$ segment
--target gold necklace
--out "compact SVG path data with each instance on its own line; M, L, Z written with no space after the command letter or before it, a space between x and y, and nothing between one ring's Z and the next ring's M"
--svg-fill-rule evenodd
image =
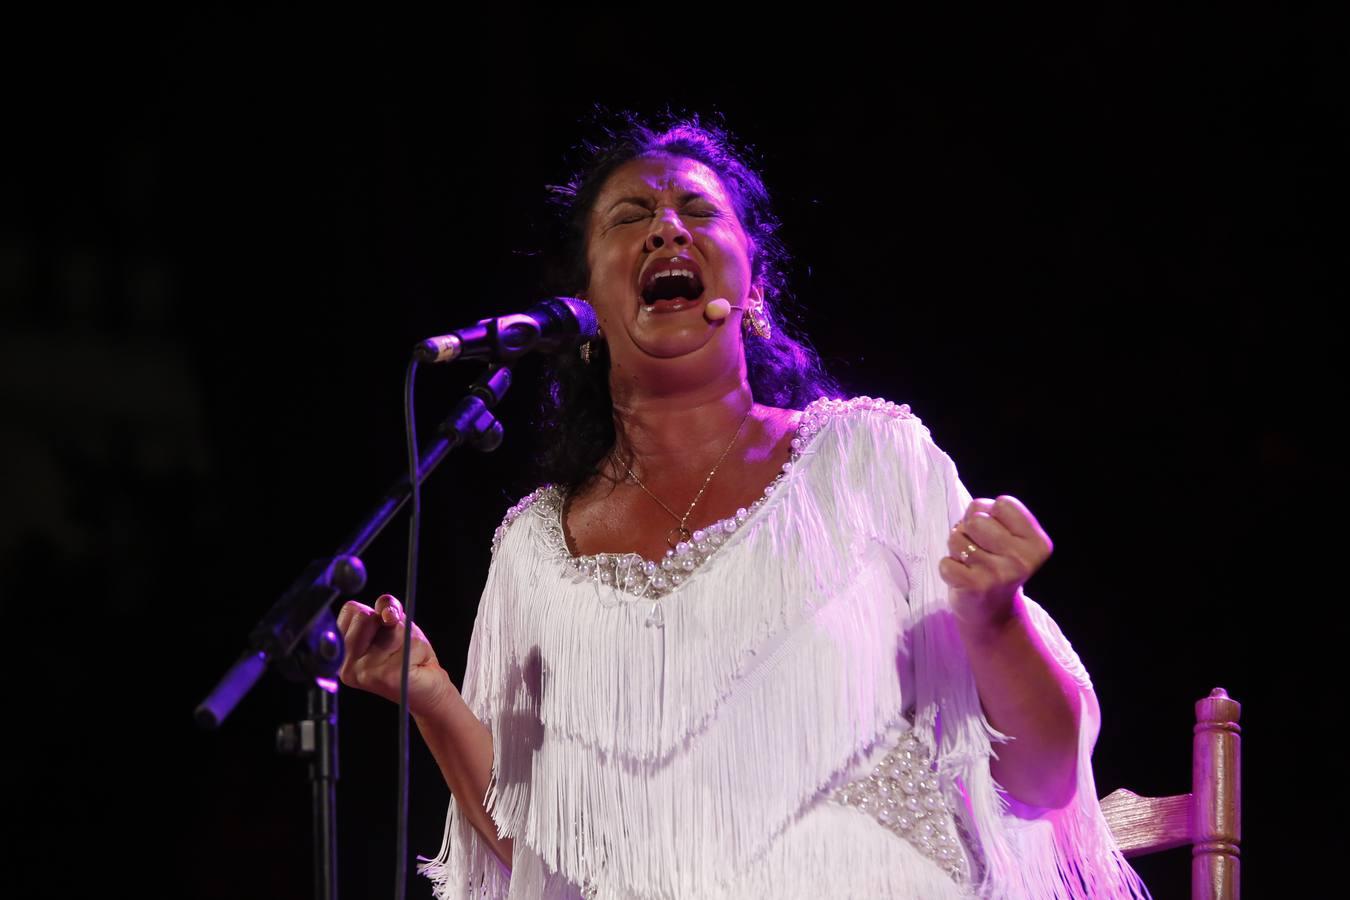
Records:
M689 518L718 469L729 453L739 436L753 408L753 403L740 422L732 438L711 470L683 516L678 515L648 488L633 472L629 465L621 461L611 453L614 462L623 466L629 478L634 482L680 524L667 532L667 543L673 549L681 542L688 542L692 534L686 526Z

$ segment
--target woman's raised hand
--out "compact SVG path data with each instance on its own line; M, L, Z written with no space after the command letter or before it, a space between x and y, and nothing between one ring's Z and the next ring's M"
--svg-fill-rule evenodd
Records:
M973 500L958 523L954 525L948 536L949 555L939 562L939 574L949 586L949 599L953 612L968 625L983 626L1000 624L1011 615L1022 586L1053 552L1053 543L1027 507L1014 497L1003 495L994 500L982 498Z
M400 700L401 656L407 619L400 602L389 594L378 597L374 609L356 601L348 601L341 609L336 622L345 642L345 658L338 675L344 684L376 694L396 703ZM434 651L421 630L414 623L409 678L409 712L414 716L431 716L453 691L448 674L440 667Z

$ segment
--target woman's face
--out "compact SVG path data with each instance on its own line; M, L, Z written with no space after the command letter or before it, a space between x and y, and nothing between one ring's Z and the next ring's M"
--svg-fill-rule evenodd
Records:
M595 308L609 348L612 366L642 367L654 361L700 353L725 359L741 354L740 312L735 311L723 321L711 322L704 318L704 308L711 299L724 298L733 306L744 306L748 296L763 296L752 283L751 244L735 212L730 196L716 173L701 162L683 157L661 155L638 158L619 167L602 187L590 216L586 248L590 278L585 297Z

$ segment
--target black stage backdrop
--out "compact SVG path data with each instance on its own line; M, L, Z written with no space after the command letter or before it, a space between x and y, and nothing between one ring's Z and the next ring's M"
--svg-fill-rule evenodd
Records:
M414 340L536 300L545 195L592 105L715 112L756 149L797 259L793 282L806 329L849 390L912 404L976 495L1019 495L1056 539L1056 555L1028 589L1056 615L1094 675L1106 720L1095 754L1099 790L1186 791L1193 702L1219 684L1245 704L1245 882L1251 897L1272 893L1302 868L1298 795L1323 793L1328 753L1297 697L1318 695L1308 636L1322 629L1336 579L1315 574L1339 554L1334 502L1316 519L1294 512L1298 500L1330 495L1306 432L1335 369L1328 221L1318 206L1343 158L1329 139L1345 116L1325 86L1341 53L1321 25L1282 14L1079 12L1070 18L960 15L889 22L666 9L647 16L522 11L403 21L332 8L51 16L7 29L6 162L0 174L1 393L6 437L0 553L10 666L5 750L7 882L26 896L104 893L116 885L148 897L301 897L311 890L306 767L271 751L273 727L303 710L303 690L270 675L216 734L196 731L190 712L241 649L249 629L306 561L331 550L403 466L400 383ZM497 454L453 457L426 490L420 620L458 680L495 524L526 490L539 369L529 362L502 412L509 438ZM396 715L387 702L342 692L341 884L347 897L387 896L392 884ZM448 796L428 754L414 743L412 850L436 852ZM366 556L372 597L403 590L403 519ZM472 372L432 370L420 382L424 430L446 413ZM1184 896L1189 855L1181 849L1139 863L1160 898Z

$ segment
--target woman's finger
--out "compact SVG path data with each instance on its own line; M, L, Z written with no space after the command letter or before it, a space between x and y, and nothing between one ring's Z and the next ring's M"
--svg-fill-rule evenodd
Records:
M376 600L375 611L386 626L396 626L404 620L403 610L401 604L396 598L388 594L384 594Z
M1000 495L995 502L991 511L992 515L1013 534L1020 538L1049 542L1048 537L1030 510L1016 497L1009 495Z
M965 591L978 589L978 584L975 573L971 569L952 557L946 557L939 561L939 576L949 587Z
M995 501L987 498L975 498L970 503L954 527L959 527L976 514L982 512L991 514Z
M346 618L346 626L340 628L345 649L343 669L346 670L367 652L381 629L381 625L373 609L355 601L349 601L340 612L339 621Z
M992 516L996 501L988 498L974 498L968 505L962 517L953 527L953 531L949 535L949 548L958 561L967 562L976 551L969 548L972 544L976 549L998 554L1006 551L1010 545L1007 532ZM966 559L961 557L963 550L967 555Z
M337 618L337 628L340 634L345 634L345 633L358 611L366 609L364 605L354 600L344 603L339 612Z
M988 513L982 511L972 514L962 522L961 532L980 548L996 555L1013 555L1017 549L1018 539L998 520Z
M400 602L393 595L384 594L376 601L375 614L381 626L380 630L372 643L372 648L376 648L390 655L401 654L405 638L405 627L407 620Z
M962 565L969 566L975 565L978 557L989 554L989 550L980 546L965 529L963 523L952 530L948 536L947 546L951 558Z

